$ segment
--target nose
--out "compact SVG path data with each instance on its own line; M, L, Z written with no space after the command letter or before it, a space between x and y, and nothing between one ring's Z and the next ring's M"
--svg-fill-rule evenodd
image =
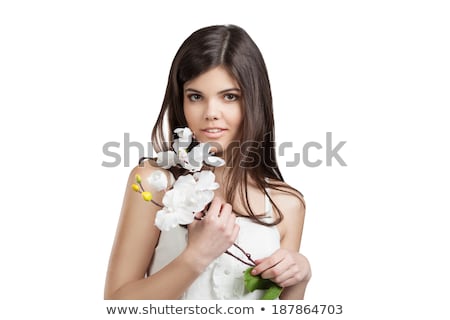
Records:
M219 120L220 116L220 109L218 105L212 99L210 100L209 100L206 106L205 113L205 119L211 121L215 120Z
M217 120L219 119L218 116L217 116L213 114L206 114L205 119L207 120L214 121L212 120Z

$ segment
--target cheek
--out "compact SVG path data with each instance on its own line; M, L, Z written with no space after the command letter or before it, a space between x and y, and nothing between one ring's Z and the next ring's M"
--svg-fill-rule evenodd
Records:
M193 108L189 108L189 106L183 108L184 114L187 124L188 127L192 129L196 129L196 127L199 121L200 114L198 114L198 111Z
M236 110L235 111L232 115L231 114L230 121L232 121L235 126L239 126L241 125L243 121L243 117L241 109L240 108Z
M184 99L183 102L183 112L186 118L188 117L188 111L189 111L187 107L186 108L187 104L186 99Z
M192 109L190 108L186 105L186 101L184 101L183 106L183 111L185 118L188 123L189 126L189 122L190 124L192 117L193 119L192 113Z

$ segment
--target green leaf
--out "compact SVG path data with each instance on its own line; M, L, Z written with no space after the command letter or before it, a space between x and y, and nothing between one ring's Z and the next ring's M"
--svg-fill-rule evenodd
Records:
M253 267L249 267L251 268L246 269L244 273L244 283L246 288L249 292L253 292L253 291L258 289L267 290L261 299L264 300L272 300L277 298L281 294L282 288L277 285L268 279L264 279L259 275L255 276L251 274Z
M282 288L275 284L274 284L269 288L267 289L265 293L262 297L261 300L273 300L279 297L282 291Z

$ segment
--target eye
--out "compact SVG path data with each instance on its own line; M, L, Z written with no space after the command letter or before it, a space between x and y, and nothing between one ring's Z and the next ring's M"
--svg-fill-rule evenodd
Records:
M195 102L201 100L202 96L201 98L201 95L197 94L189 94L188 97L189 100Z
M224 99L227 101L234 101L238 100L239 96L235 94L229 93L224 95Z

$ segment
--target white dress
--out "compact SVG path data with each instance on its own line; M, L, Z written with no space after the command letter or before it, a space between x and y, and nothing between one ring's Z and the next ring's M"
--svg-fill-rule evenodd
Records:
M226 254L222 254L208 266L204 272L196 279L183 295L180 299L193 299L197 300L212 299L260 299L265 291L260 290L256 290L250 293L245 290L243 276L244 272L249 266ZM270 227L258 224L245 217L237 217L236 221L240 227L240 231L235 243L248 253L250 253L253 260L263 258L269 256L280 247L280 236L277 226ZM166 232L162 231L149 270L150 275L155 273L164 267L179 255L186 248L188 232L186 228L178 226ZM273 221L273 211L270 202L266 196L266 213L263 219L267 222ZM228 250L243 260L247 261L245 255L238 249L232 246Z

